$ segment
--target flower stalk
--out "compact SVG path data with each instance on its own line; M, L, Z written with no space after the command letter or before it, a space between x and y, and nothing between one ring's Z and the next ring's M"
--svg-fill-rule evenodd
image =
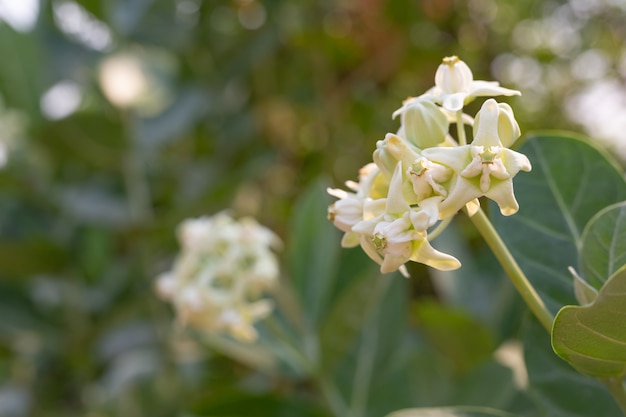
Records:
M546 330L550 333L551 331L554 318L508 249L482 209L479 209L470 219L483 237L514 285L517 290L530 309Z

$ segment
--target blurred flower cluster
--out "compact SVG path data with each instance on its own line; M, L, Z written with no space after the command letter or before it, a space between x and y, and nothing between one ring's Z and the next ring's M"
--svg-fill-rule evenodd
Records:
M461 208L467 207L470 216L480 208L478 198L484 196L496 202L503 215L513 215L519 208L513 192L512 178L521 170L530 172L531 166L527 157L508 148L520 137L520 130L510 105L487 99L474 119L463 112L464 105L478 96L520 95L518 91L500 87L497 82L475 81L469 67L457 57L445 57L435 76L435 86L419 97L409 97L392 116L401 116L401 127L396 134L387 134L384 140L378 141L372 162L361 169L358 183L350 181L346 183L351 192L329 188L328 193L340 199L329 207L329 219L345 234L341 244L345 247L361 246L370 257L381 265L381 272L388 273L399 269L404 275L408 275L404 264L409 260L422 263L441 270L452 270L460 267L460 262L452 256L435 250L429 242ZM468 144L465 135L465 125L473 126L473 140ZM457 123L456 140L449 132L451 123ZM434 226L440 227L430 237L427 230Z
M254 342L258 335L252 324L268 315L272 309L271 301L261 297L277 283L279 274L278 259L271 249L280 247L281 241L272 231L260 225L253 218L243 218L238 221L223 212L213 216L185 220L178 228L178 237L181 249L172 270L157 277L157 291L162 297L172 303L182 324L207 332L226 332L240 341Z

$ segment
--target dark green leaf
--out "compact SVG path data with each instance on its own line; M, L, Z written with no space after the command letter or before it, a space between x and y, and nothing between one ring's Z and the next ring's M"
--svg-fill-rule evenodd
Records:
M605 378L612 377L623 378L626 374L626 326L624 325L626 316L626 264L605 283L593 304L585 306L567 306L561 309L555 319L552 332L552 344L555 352L582 373L588 375Z
M580 252L582 273L585 280L595 288L599 290L607 280L611 276L622 266L626 264L626 201L605 208L596 214L589 222L585 228L582 237L582 245Z
M494 345L491 333L483 326L461 311L452 310L434 302L422 301L416 304L414 313L420 329L436 350L445 355L459 373L463 373L475 366L479 362L489 357L493 353Z
M310 324L317 323L326 311L331 288L334 284L335 272L338 254L341 249L339 245L339 231L326 219L327 208L331 201L325 191L325 187L320 183L315 183L302 197L294 209L294 214L291 224L291 233L288 243L290 251L287 255L294 289L300 300Z
M544 134L531 137L519 150L528 156L533 166L531 173L520 173L515 179L515 193L521 208L516 215L505 218L499 215L493 215L492 220L504 241L550 310L555 313L561 306L575 303L571 276L566 268L575 265L584 227L597 212L609 205L626 199L626 181L623 174L605 154L585 140L559 134Z
M587 417L591 416L614 417L619 417L623 416L613 399L603 384L593 378L582 375L557 356L551 348L549 336L544 329L536 320L529 318L523 328L524 353L529 379L529 388L531 396L538 404L539 408L544 410L544 415L551 417Z

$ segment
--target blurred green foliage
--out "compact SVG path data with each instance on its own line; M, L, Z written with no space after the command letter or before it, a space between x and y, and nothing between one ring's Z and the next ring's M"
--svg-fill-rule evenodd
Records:
M524 308L474 233L460 220L442 239L442 245L460 248L465 277L477 283L469 289L467 280L438 276L413 266L411 282L394 276L382 295L372 291L376 267L359 252L340 250L338 234L325 221L323 187L355 177L357 170L369 160L376 141L399 126L389 117L404 99L428 89L442 56L457 54L474 69L476 79L498 79L508 87L522 89L524 97L512 100L522 129L572 127L572 112L564 105L603 80L621 80L626 73L624 17L611 2L504 0L320 1L83 0L78 2L41 0L38 16L31 28L0 15L0 79L0 146L9 155L0 172L0 383L0 414L7 417L138 416L331 416L319 389L293 366L267 374L233 360L221 349L209 349L199 336L175 328L170 308L154 296L153 277L168 268L176 251L175 226L185 218L230 208L238 215L253 215L280 234L290 248L284 255L285 287L295 287L293 302L310 322L299 325L309 333L287 335L306 350L307 337L320 337L324 376L338 383L340 396L357 398L356 410L373 417L407 406L488 405L525 415L541 415L526 393L513 384L510 369L493 360L493 350L518 333ZM122 57L122 71L113 77L117 92L107 92L106 62ZM355 384L354 369L366 369L377 378ZM133 92L139 83L146 84L132 102L117 102ZM589 130L595 125L580 121Z

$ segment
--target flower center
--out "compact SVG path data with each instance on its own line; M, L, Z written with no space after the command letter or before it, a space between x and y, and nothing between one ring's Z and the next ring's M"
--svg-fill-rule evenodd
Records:
M377 251L382 251L387 248L388 244L386 237L381 233L379 232L373 236L371 240L375 247Z

